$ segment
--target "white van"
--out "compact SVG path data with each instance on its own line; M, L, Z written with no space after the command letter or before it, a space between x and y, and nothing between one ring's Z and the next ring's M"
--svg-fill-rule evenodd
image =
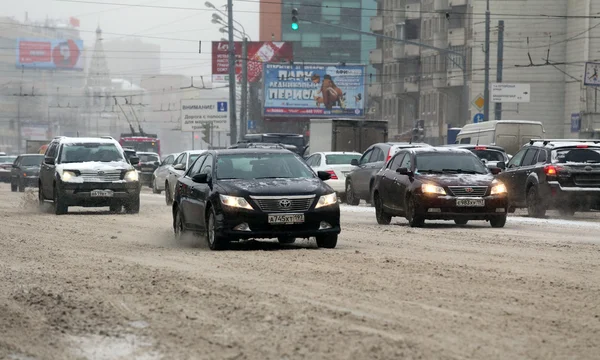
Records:
M496 120L473 124L468 124L463 127L457 136L455 144L469 144L494 145L503 147L507 153L512 155L516 153L521 147L532 139L542 139L545 131L541 122L537 121L513 120Z

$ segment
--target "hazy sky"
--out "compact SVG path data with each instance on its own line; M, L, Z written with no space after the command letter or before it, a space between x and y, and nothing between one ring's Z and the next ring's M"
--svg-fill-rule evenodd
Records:
M96 28L99 23L104 33L103 39L107 40L126 37L110 33L140 35L143 41L161 45L162 52L162 73L178 73L193 76L208 76L210 72L210 41L218 40L225 35L218 31L219 26L211 23L213 10L207 9L204 0L80 0L95 3L67 2L56 0L20 0L11 2L10 6L3 6L1 13L8 16L13 16L22 21L27 11L31 20L43 20L47 16L51 18L64 18L75 17L81 20L80 28L86 48L93 46ZM259 6L258 0L246 0L244 1L234 1L234 18L244 26L250 38L257 41L258 33ZM139 5L179 7L199 9L197 11L173 9L136 7L126 5ZM211 0L215 6L225 11L226 0ZM202 40L202 54L198 54L198 40ZM161 37L170 39L153 39L148 37ZM170 52L190 52L188 53L168 53ZM120 53L120 57L127 56ZM115 56L113 53L106 56Z

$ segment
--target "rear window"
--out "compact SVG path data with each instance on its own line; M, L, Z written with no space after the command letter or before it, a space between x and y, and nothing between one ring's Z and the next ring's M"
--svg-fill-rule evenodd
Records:
M473 153L481 159L484 160L494 162L506 161L503 153L499 151L491 150L472 150Z
M140 163L141 162L147 163L159 161L159 159L158 155L150 154L139 154Z
M43 154L38 156L25 156L21 158L20 162L21 166L40 166L44 158Z
M326 164L331 165L350 165L351 161L354 159L359 160L361 156L361 154L334 154L330 155L326 155L325 157L326 161Z
M0 163L13 163L15 161L16 157L17 156L0 156Z
M553 162L560 163L600 163L600 148L566 148L562 149L557 149L552 152L552 156Z

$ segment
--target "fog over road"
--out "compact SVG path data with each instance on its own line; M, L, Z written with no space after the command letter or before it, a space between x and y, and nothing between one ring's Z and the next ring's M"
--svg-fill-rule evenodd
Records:
M391 226L377 226L372 208L342 206L342 233L335 250L317 249L314 240L284 246L274 242L248 242L232 244L231 250L220 252L208 251L203 238L176 242L172 235L170 210L162 197L144 190L140 215L114 215L102 210L74 208L64 217L37 211L37 191L11 193L8 185L1 184L0 197L0 359L375 359L434 358L439 359L598 358L600 351L600 213L582 213L569 220L559 220L553 211L546 220L511 215L504 229L492 229L487 222L472 222L462 228L449 222L428 223L424 229L409 228L405 219L394 219Z

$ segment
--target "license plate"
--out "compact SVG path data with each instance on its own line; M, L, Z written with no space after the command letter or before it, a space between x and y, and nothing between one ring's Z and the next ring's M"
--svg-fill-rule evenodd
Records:
M113 197L113 191L109 190L95 190L91 191L91 197Z
M483 199L457 199L456 202L456 206L461 207L484 207L485 205L485 200Z
M268 220L269 224L295 224L304 223L304 214L271 214L269 215L268 216Z
M142 168L142 171L151 171L155 170L151 167L145 167L147 168Z

